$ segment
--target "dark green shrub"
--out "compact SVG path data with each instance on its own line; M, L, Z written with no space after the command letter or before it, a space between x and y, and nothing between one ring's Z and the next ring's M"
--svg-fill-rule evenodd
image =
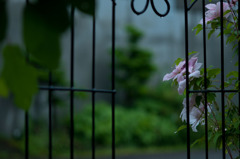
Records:
M178 129L175 123L168 119L154 114L151 114L140 109L127 109L123 107L117 106L116 109L115 123L116 129L116 146L135 146L139 147L158 146L163 146L167 145L178 144L179 140L177 135L173 133ZM103 103L96 104L95 113L96 126L95 129L96 134L95 137L97 146L102 147L106 147L111 145L111 105ZM76 142L81 142L80 145L84 145L85 148L91 146L91 131L92 117L91 115L92 111L91 106L87 106L79 113L75 114L75 132Z
M146 85L151 76L152 76L156 69L152 61L152 52L148 50L144 49L139 46L139 42L143 36L142 32L136 28L132 26L128 26L126 27L126 31L128 38L128 42L126 47L124 48L117 48L116 51L116 83L119 91L122 91L125 97L124 102L122 102L126 105L131 105L135 100L140 98L146 95L148 92Z

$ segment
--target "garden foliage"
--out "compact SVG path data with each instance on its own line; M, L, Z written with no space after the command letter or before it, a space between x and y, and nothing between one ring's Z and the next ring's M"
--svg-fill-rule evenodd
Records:
M233 97L237 96L238 92L225 94L222 98L226 98L226 102L224 104L225 114L225 130L223 130L222 123L222 110L219 106L217 100L216 93L209 92L205 98L204 93L200 93L190 94L189 103L189 120L193 131L197 133L199 125L205 125L205 115L208 116L208 139L209 143L214 143L217 148L221 149L223 146L222 137L223 139L223 131L225 131L226 149L230 158L234 158L233 152L239 152L239 126L240 122L239 117L239 107ZM179 94L186 93L186 72L188 72L189 88L193 90L215 90L230 89L239 90L239 79L237 71L232 71L225 76L225 81L218 81L217 77L220 73L222 69L211 67L206 68L206 82L204 76L205 69L200 67L202 67L202 63L198 62L198 54L194 52L189 53L188 70L186 68L186 60L179 58L175 63L175 68L172 72L165 75L162 81L167 81L172 79L174 84L178 85L178 90ZM227 0L223 2L212 3L206 4L205 20L200 20L198 25L192 29L196 31L196 35L200 33L203 29L203 25L205 24L208 31L208 39L213 38L217 38L221 36L221 22L223 22L223 28L226 39L226 45L232 45L232 52L233 58L238 52L239 39L238 10L238 0ZM183 122L187 122L187 110L186 97L183 102L183 109L180 115ZM204 136L194 142L204 142ZM216 81L223 83L220 87L215 85ZM180 130L186 128L185 124L178 129ZM221 5L223 12L223 19L221 19ZM218 35L217 37L212 37L216 31ZM238 61L234 66L238 67ZM204 103L206 99L207 103Z
M145 102L146 106L147 105L155 104L155 114L150 112L143 108L137 108L137 104L135 108L131 109L118 105L116 106L115 123L116 140L115 143L117 147L140 147L163 146L167 146L180 145L186 142L186 137L185 133L176 134L174 133L177 129L178 122L176 117L175 120L173 115L170 119L166 114L162 116L158 114L163 114L164 108L168 105L160 105L151 101L152 103ZM111 127L112 123L111 116L111 105L106 103L97 103L95 110L95 138L97 147L101 148L105 148L111 145ZM92 109L91 105L88 105L79 113L75 115L75 134L76 142L84 148L91 148L92 129L91 124L92 126ZM196 134L192 139L197 139L200 135L196 136ZM161 107L159 110L159 106Z
M43 71L47 72L56 70L59 66L61 55L60 38L63 33L69 29L72 21L70 18L69 6L71 5L78 10L89 15L93 15L95 8L95 0L75 0L71 1L63 0L54 0L50 1L46 0L37 0L33 3L25 4L23 11L22 28L24 47L14 44L4 43L3 56L3 68L0 73L0 96L7 97L11 94L13 95L15 103L18 107L27 111L31 105L34 96L38 90L38 81ZM0 45L6 40L6 31L8 18L6 8L6 0L0 0Z
M140 41L143 37L143 32L131 25L130 25L126 27L127 39L128 39L127 43L127 46L124 48L117 48L116 51L116 83L118 87L118 91L123 91L125 98L123 103L129 105L133 104L133 102L137 99L145 96L148 92L147 83L153 74L156 70L156 68L152 62L152 57L153 55L151 51L144 49L140 47Z

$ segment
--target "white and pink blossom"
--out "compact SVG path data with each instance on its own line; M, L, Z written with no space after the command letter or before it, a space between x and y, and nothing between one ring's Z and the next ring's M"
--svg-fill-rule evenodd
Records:
M197 131L196 127L200 124L204 125L204 117L205 109L203 103L199 103L201 104L198 106L196 104L196 99L197 95L195 94L194 94L190 97L189 102L189 121L193 131L196 132L198 132ZM186 97L183 102L183 105L184 107L180 115L181 120L187 122L187 114ZM208 109L208 112L210 112L210 104L207 105Z
M216 4L211 4L213 3L207 4L205 7L209 10L204 14L206 15L205 20L206 23L215 19L221 16L221 11L220 6L221 8L221 3L219 2ZM224 13L229 10L230 10L230 7L228 3L224 2L223 3L223 11ZM228 18L230 14L231 13L227 13L227 14L223 16L226 18ZM200 22L200 24L203 24L203 18ZM232 2L234 3L238 0L234 0Z
M184 91L186 87L186 63L185 61L181 61L175 68L171 73L165 75L163 79L163 81L166 81L172 79L177 81L179 86L178 89L179 94L183 94ZM195 56L194 56L189 60L188 64L189 68L188 69L189 75L189 79L192 80L193 78L197 78L201 77L200 72L199 70L202 65L202 63L198 63L198 58Z
M163 81L166 81L171 79L175 80L176 78L178 82L182 80L182 75L185 71L185 61L181 61L175 68L171 73L165 75L163 79Z

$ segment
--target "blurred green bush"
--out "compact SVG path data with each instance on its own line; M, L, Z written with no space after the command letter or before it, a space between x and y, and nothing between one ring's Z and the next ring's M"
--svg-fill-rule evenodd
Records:
M131 25L127 25L125 29L127 36L127 45L124 47L116 48L116 85L118 91L122 91L124 95L124 99L121 103L125 106L131 106L136 99L143 97L148 93L147 83L152 76L156 70L156 68L152 61L153 53L150 51L141 47L140 41L143 37L143 32L137 28Z
M182 123L179 116L183 106L182 107L183 96L179 96L176 89L172 88L170 83L162 83L150 90L148 95L134 100L132 107L128 107L120 105L116 105L115 110L115 130L116 140L115 142L117 147L160 147L180 145L186 144L187 137L185 130L176 134L177 129ZM95 138L97 147L104 148L111 146L111 125L112 120L111 104L104 102L97 102L95 106ZM92 128L92 105L86 105L80 112L75 114L75 136L77 144L82 148L91 148ZM191 133L191 140L193 141L200 137L204 134L202 129L200 127L200 133Z
M120 106L116 106L115 124L116 136L116 146L121 147L134 146L139 147L158 146L175 145L181 143L181 138L174 133L177 129L176 121L174 122L169 118L155 114L149 112L142 108L138 109L131 109ZM97 103L95 109L95 119L96 123L95 128L95 133L96 145L100 147L107 147L111 145L111 105L106 103ZM89 106L84 107L81 112L75 115L75 134L76 142L81 142L80 145L90 148L92 133L92 109L91 105L87 105Z

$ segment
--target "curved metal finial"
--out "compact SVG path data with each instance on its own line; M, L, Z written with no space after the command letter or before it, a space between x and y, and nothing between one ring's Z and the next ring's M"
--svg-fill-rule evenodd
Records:
M134 2L136 0L132 0L131 3L131 7L134 13L138 15L143 14L147 9L149 4L149 0L146 0L146 3L144 9L142 11L138 11L135 9Z
M168 1L169 0L164 0L167 6L167 9L165 13L163 13L163 14L158 12L156 8L153 0L151 0L151 4L154 12L159 16L161 17L165 17L167 14L168 16L168 14L170 10L170 5Z
M167 6L167 9L165 13L161 13L156 9L155 5L154 0L146 0L146 3L144 9L142 11L138 11L135 9L134 2L136 0L131 0L131 7L134 13L138 15L143 14L147 9L150 1L151 3L151 7L152 5L153 10L158 16L163 17L167 15L168 15L168 14L170 10L170 5L168 1L169 0L164 0Z

